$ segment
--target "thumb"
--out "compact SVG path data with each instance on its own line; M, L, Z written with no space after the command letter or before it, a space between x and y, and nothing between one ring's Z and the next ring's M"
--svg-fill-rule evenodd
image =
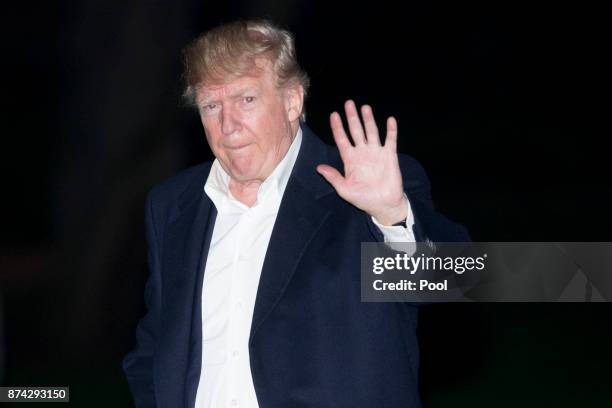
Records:
M316 168L317 172L323 176L332 186L339 194L343 187L345 182L344 178L338 170L328 165L318 165Z

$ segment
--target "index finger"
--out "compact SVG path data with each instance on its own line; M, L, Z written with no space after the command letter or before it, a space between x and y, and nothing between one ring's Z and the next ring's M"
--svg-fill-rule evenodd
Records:
M342 160L344 161L347 150L351 148L352 145L345 132L341 117L338 112L333 112L330 116L330 125L332 129L334 140L339 150L340 155Z

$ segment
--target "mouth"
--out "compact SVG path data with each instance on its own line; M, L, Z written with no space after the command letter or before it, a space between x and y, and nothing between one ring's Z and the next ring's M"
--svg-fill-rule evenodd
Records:
M251 145L249 144L251 143L246 143L248 144L237 145L231 146L227 146L229 145L223 146L227 149L231 151L237 151L245 148Z

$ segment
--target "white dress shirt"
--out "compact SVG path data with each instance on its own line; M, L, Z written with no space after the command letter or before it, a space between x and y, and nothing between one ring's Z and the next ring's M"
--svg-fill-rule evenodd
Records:
M240 407L257 408L258 404L250 368L248 344L257 290L264 259L283 194L299 152L302 140L302 132L300 128L287 153L271 174L260 186L255 204L249 207L236 200L229 190L230 178L216 159L203 189L218 210L205 268L202 295L202 363L200 379L196 397L195 408L229 408ZM386 242L414 242L414 237L412 233L413 217L410 208L406 227L385 227L373 220L383 233Z

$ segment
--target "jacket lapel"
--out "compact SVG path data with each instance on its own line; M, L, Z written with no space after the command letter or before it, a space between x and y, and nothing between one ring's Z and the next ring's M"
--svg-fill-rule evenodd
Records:
M164 270L167 274L164 278L164 305L166 309L162 318L162 333L173 333L172 338L166 338L165 350L171 350L164 365L166 372L160 373L167 383L167 387L161 387L174 395L166 395L169 401L184 401L186 406L193 406L200 374L202 345L201 320L201 296L204 269L216 216L216 211L211 201L204 193L203 188L208 172L203 177L186 190L179 201L179 216L168 226L164 246Z
M207 214L206 221L202 224L205 228L203 240L200 240L201 245L200 256L193 260L193 264L198 263L194 292L192 310L190 343L188 361L188 366L186 376L186 407L194 407L196 394L201 372L202 352L202 301L203 277L208 254L217 213L216 209L208 197L205 195L203 201L207 202L202 212ZM196 238L203 237L199 231Z
M284 193L264 261L256 298L249 342L251 342L258 329L281 297L293 275L307 246L315 236L318 230L330 214L330 210L323 206L318 199L334 191L331 187L315 170L317 164L327 163L326 146L302 123L303 138L297 160Z

